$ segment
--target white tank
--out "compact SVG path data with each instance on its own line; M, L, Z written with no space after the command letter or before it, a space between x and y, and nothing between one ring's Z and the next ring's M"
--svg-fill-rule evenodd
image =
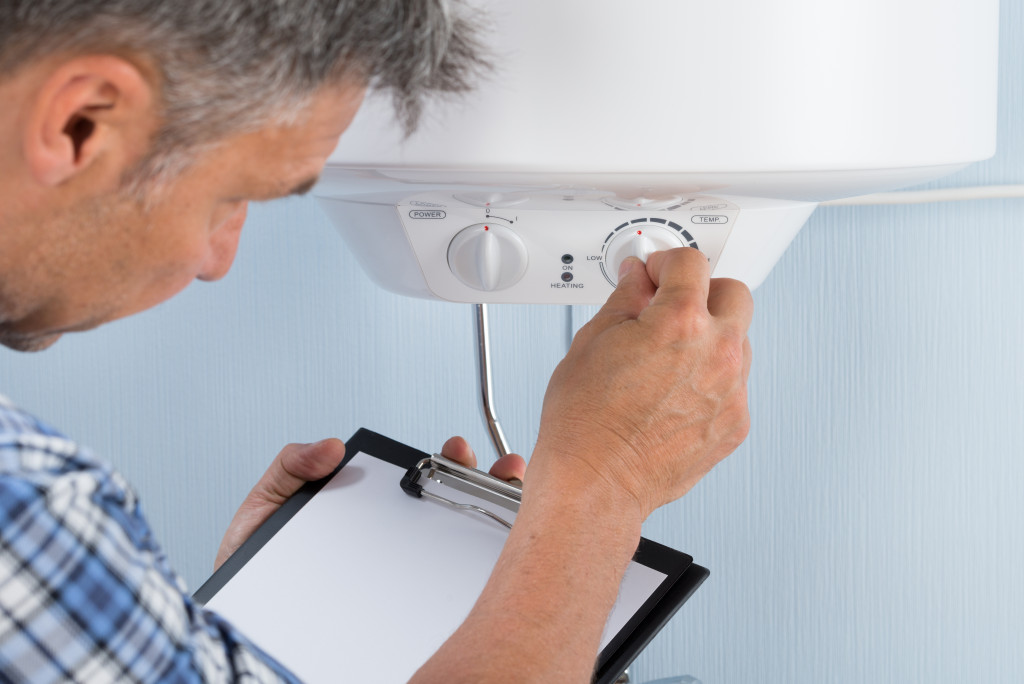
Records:
M994 154L996 133L998 0L713 0L637 0L627 3L604 0L489 0L481 2L495 69L472 95L431 104L417 133L404 140L384 97L370 97L334 154L315 193L374 281L391 290L417 296L468 302L600 303L611 293L620 259L678 245L698 246L710 260L714 275L739 278L752 287L759 285L818 202L926 182Z

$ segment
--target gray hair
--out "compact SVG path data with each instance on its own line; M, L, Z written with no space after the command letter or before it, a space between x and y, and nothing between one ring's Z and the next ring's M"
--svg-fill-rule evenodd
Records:
M0 79L35 59L52 54L117 53L130 60L139 59L158 70L161 81L162 126L155 136L144 176L172 172L186 163L187 153L231 135L289 119L321 86L354 80L392 94L397 117L407 133L414 131L427 95L466 91L486 65L475 29L480 19L460 0L3 0L0 4Z

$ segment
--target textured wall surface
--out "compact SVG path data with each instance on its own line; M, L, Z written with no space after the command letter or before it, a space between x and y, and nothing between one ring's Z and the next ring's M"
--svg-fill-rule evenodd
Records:
M755 297L757 310L751 333L756 358L749 387L753 427L748 441L682 500L655 513L645 535L689 552L713 575L633 666L634 682L691 674L705 683L1024 682L1024 371L1024 199L891 208L820 208ZM363 425L425 449L436 449L450 434L464 434L486 454L486 437L477 406L472 307L402 299L371 286L311 199L284 201L252 209L235 269L221 284L195 284L176 299L140 316L66 339L48 352L30 356L0 351L0 390L114 462L135 483L164 546L193 588L208 575L219 537L244 494L284 443L348 435ZM587 309L507 306L493 309L497 406L513 447L528 452L534 438L546 379ZM999 154L938 185L1024 182L1024 10L1017 2L1003 2Z

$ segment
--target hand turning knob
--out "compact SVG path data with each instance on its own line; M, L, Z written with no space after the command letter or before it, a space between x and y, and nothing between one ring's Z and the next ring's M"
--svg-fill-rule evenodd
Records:
M665 227L647 224L641 224L622 230L608 245L605 255L605 262L608 266L607 272L609 277L617 283L617 276L620 265L628 256L634 256L646 262L649 255L654 252L684 246L684 243L676 231Z
M448 246L448 261L451 271L462 283L477 290L490 291L505 289L519 281L524 274L528 263L526 247L521 238L509 228L499 224L489 223L479 223L468 227L459 232Z

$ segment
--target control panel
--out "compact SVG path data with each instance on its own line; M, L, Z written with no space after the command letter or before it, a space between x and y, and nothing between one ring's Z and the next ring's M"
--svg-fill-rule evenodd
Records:
M616 285L619 264L630 255L644 260L654 251L690 246L704 252L713 270L739 214L739 207L726 199L703 195L654 198L625 198L596 194L464 192L460 193L428 192L405 198L395 208L429 290L440 298L455 301L586 303L605 300Z

